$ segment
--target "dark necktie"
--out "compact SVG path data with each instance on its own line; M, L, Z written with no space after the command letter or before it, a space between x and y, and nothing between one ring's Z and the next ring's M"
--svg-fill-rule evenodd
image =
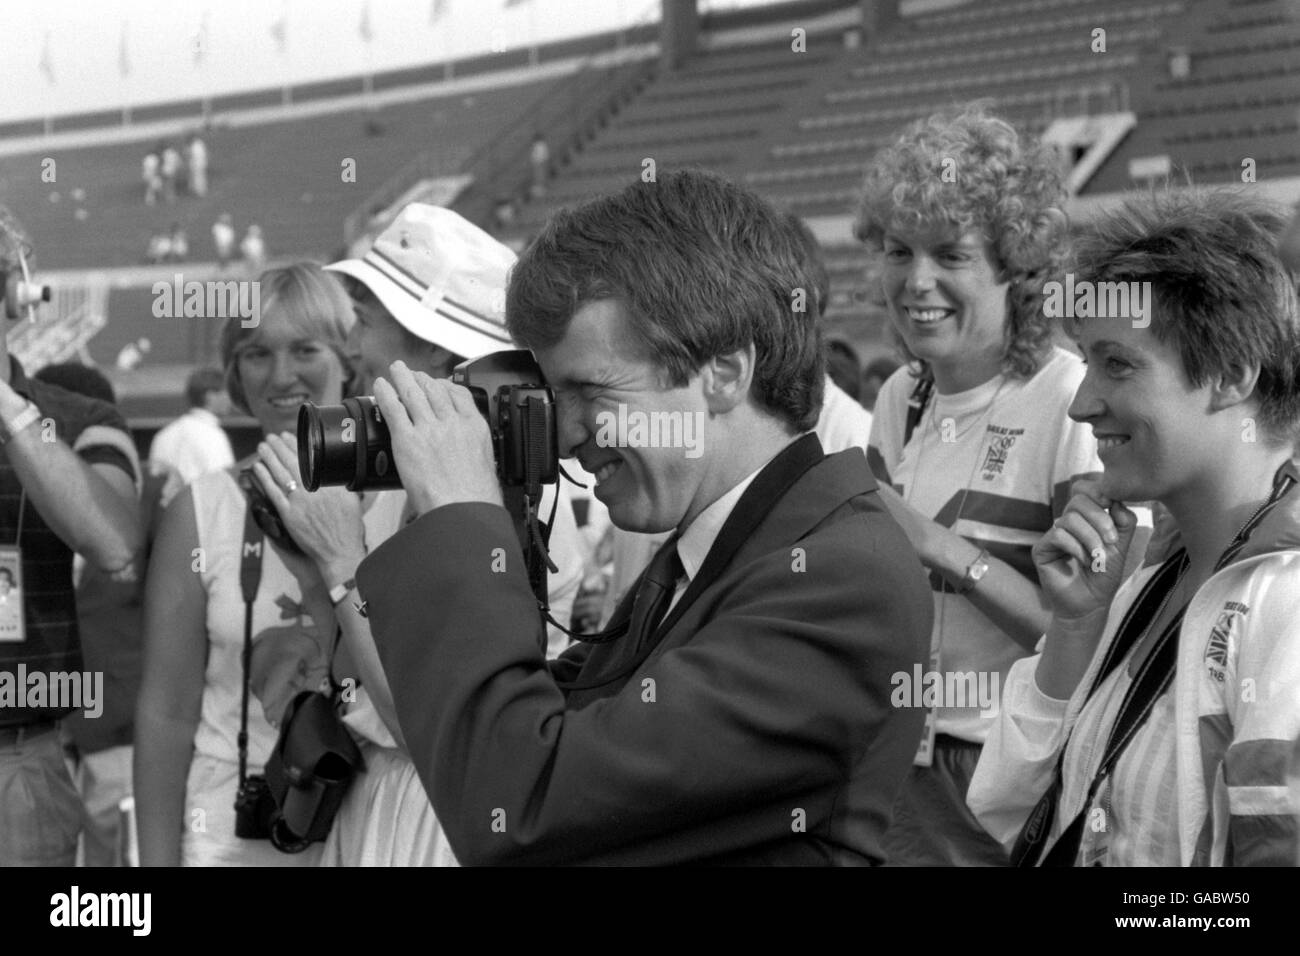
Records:
M673 598L677 582L685 571L677 550L678 537L674 534L656 554L647 568L636 593L629 625L629 636L633 643L634 652L639 651L654 632L662 620Z

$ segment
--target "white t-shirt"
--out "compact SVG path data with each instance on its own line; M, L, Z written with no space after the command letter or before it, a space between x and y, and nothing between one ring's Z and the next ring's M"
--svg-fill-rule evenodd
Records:
M1000 375L972 389L947 395L934 393L906 448L902 445L909 400L916 379L904 365L880 388L868 457L877 478L891 484L912 507L1004 561L1038 585L1030 550L1068 503L1070 482L1082 473L1102 471L1090 427L1071 421L1066 412L1085 373L1081 359L1057 347L1034 377L1026 381ZM936 615L932 646L938 645L941 672L985 674L984 683L1000 691L1012 662L1030 654L934 572L930 575ZM939 707L935 731L983 744L995 715L981 716L980 707Z
M203 408L191 408L188 412L161 429L152 441L148 457L155 474L170 471L176 478L169 478L162 494L162 500L164 505L183 487L205 474L230 467L235 461L231 445L215 414Z
M825 452L831 454L852 447L868 448L873 418L872 413L837 386L831 378L826 376L823 406L815 430Z

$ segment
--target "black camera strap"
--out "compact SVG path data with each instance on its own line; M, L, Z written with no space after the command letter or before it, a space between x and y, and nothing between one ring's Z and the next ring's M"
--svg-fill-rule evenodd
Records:
M244 533L241 551L240 574L240 586L245 605L243 645L241 655L242 682L240 727L237 739L238 745L239 787L244 787L247 778L248 716L252 643L253 609L261 578L264 541L263 533L256 520L251 503L245 501Z
M927 372L921 375L909 398L903 442L903 447L907 445L915 429L921 420L932 395L934 387L934 380L931 374Z

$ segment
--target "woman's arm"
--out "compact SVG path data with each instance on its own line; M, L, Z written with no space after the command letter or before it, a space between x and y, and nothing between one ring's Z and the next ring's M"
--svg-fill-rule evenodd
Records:
M989 555L985 555L990 569L966 598L1017 643L1032 651L1047 627L1050 615L1040 588L1008 564ZM981 553L981 549L958 534L926 517L904 501L898 493L884 483L878 487L881 497L916 549L924 565L956 586L962 581L969 566Z
M144 608L143 672L135 719L134 788L137 810L141 865L179 865L187 780L192 757L194 734L200 717L208 644L205 591L198 572L203 556L200 552L192 491L187 488L175 499L163 516L148 569Z

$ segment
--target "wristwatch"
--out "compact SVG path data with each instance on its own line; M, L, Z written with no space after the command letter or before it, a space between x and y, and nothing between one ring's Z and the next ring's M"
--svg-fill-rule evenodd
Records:
M356 586L356 582L355 578L351 578L331 588L328 595L332 607L337 607Z
M966 569L963 577L957 589L957 593L963 595L972 591L986 575L990 568L987 549L982 549Z
M0 423L0 445L6 443L15 435L41 419L41 412L38 406L29 400L23 409L11 418Z

